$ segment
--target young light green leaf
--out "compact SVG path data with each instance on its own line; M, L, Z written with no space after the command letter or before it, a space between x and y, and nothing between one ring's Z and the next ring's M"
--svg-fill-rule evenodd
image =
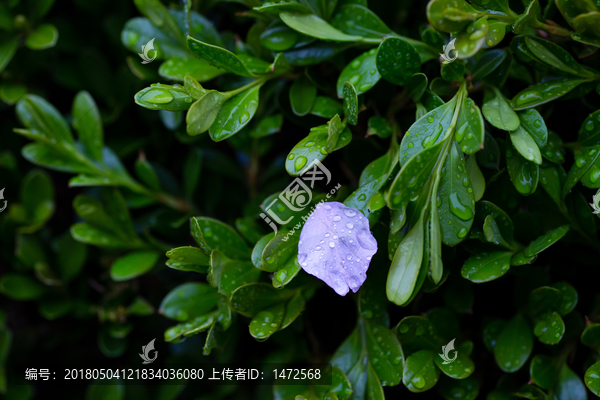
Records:
M352 35L348 35L337 29L315 14L308 14L284 11L279 14L282 21L291 28L299 32L309 36L324 40L329 40L339 42L353 42L360 41L363 37Z
M476 10L464 0L431 0L427 6L427 17L431 25L440 31L449 33L462 31L470 22L476 19L478 14Z
M214 66L207 60L191 57L173 57L168 59L160 65L158 72L163 77L171 80L183 82L186 76L190 76L199 82L205 82L215 78L227 72L225 69L221 69Z
M209 130L209 129L215 121L222 105L230 96L226 95L215 90L210 90L205 93L204 96L192 104L186 116L187 129L187 133L192 136L196 136Z
M473 155L468 157L465 165L468 177L470 179L473 190L473 195L475 202L479 201L482 197L485 191L486 184L485 179L477 163L477 158Z
M499 129L507 131L516 131L520 124L519 116L511 109L508 102L499 90L495 89L494 91L486 91L483 108L482 107L483 114L489 123Z
M166 264L168 267L182 271L192 271L202 273L207 273L210 262L210 257L202 250L196 247L180 247L171 250L165 254L169 259Z
M509 135L511 142L514 147L519 153L524 158L528 161L532 162L538 165L542 165L542 158L540 150L537 144L533 138L526 130L519 126L516 131L512 131Z
M144 274L150 270L156 263L160 255L157 251L142 251L130 253L116 260L111 267L110 273L111 277L114 281L124 281L132 279Z
M435 354L432 350L421 350L414 353L408 357L404 365L403 382L406 387L412 392L419 393L431 389L437 382L439 378L440 372L436 367L434 362Z
M181 111L188 110L193 102L193 98L184 88L177 84L175 85L166 85L158 83L143 89L137 93L134 98L136 103L142 107L154 110Z
M27 37L25 41L25 45L29 48L33 50L42 50L54 47L57 42L59 37L59 33L57 29L54 25L50 24L42 24L35 28Z
M455 42L456 50L459 59L467 59L475 55L479 50L485 46L487 37L489 30L489 26L487 16L470 23L466 30L458 35Z

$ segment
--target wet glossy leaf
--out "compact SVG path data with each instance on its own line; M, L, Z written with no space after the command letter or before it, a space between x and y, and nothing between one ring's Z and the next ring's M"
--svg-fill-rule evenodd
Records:
M487 47L493 47L497 45L504 39L507 29L510 24L506 22L498 20L489 20L488 23L489 29L488 27L488 32L485 43Z
M593 393L598 396L600 395L600 360L587 369L585 373L585 383L588 389Z
M387 35L391 34L391 30L385 24L376 14L363 5L355 4L346 4L337 8L335 13L331 21L332 26L345 33L351 35L372 38L381 38Z
M166 264L171 268L183 271L192 271L202 273L206 273L210 264L210 258L205 252L198 248L194 247L181 247L170 250L166 254L169 259Z
M280 303L266 309L258 313L252 320L249 326L250 334L256 339L260 341L264 341L277 331L284 317L285 311L285 303Z
M524 317L517 315L509 321L500 334L494 347L494 353L496 361L501 370L505 372L514 372L518 370L524 365L532 351L533 343L533 336L530 327Z
M462 152L457 145L452 145L444 166L438 192L438 199L432 200L438 202L438 210L443 242L448 245L455 245L466 239L472 224L475 210L475 201L472 186L466 168Z
M561 97L586 81L582 80L564 78L565 79L546 82L531 86L518 93L512 100L511 103L514 110L522 110L538 106L549 102Z
M394 386L401 382L403 371L403 365L402 367L403 355L402 350L398 339L394 333L385 327L370 321L364 321L364 333L366 337L366 347L369 353L370 361L380 380L384 386Z
M473 362L467 354L459 350L455 353L456 355L456 359L450 363L444 363L444 360L440 357L434 357L435 364L444 374L453 379L464 379L470 376L475 370L475 366Z
M526 130L520 126L516 131L510 132L509 136L513 146L523 158L538 165L542 165L542 158L540 150L536 142L533 138Z
M596 349L600 349L600 324L590 323L586 327L581 336L581 343L589 347Z
M55 46L57 42L59 37L59 33L57 29L54 25L50 24L42 24L35 28L27 37L25 41L25 45L29 48L33 50L41 50L50 48Z
M357 94L360 95L371 89L380 79L380 75L377 69L376 63L377 49L374 48L362 54L349 63L342 71L337 82L337 91L338 97L342 97L344 84L347 82L351 83L356 89Z
M215 66L223 69L228 72L241 76L250 77L254 76L240 59L234 54L224 48L200 41L191 37L187 37L187 42L189 49L197 56L208 61Z
M492 352L497 342L498 338L506 325L506 321L499 319L495 319L488 323L487 323L483 330L482 340L488 351Z
M580 14L589 12L593 11L597 11L597 7L592 0L578 0L574 1L566 0L557 0L556 4L561 13L569 24L573 27L573 19Z
M430 155L424 156L424 161L428 161L433 155L432 149L434 145L443 141L446 133L451 125L456 105L456 100L454 97L452 100L429 112L422 117L413 124L406 133L401 143L400 155L401 164L404 166L410 158L419 153L424 149L428 149Z
M250 256L251 252L242 237L230 226L212 218L202 217L193 217L190 222L192 235L202 250L208 255L215 249L219 250L229 257L235 259L246 259Z
M345 296L351 288L355 293L366 279L366 273L372 257L377 251L377 242L370 232L368 221L358 210L344 206L342 203L333 202L318 205L303 227L298 245L298 260L303 269L308 273L324 281L340 295Z
M434 352L429 350L421 350L408 357L404 365L403 384L412 392L420 393L430 389L438 382L440 372L436 367L434 363Z
M143 251L137 252L130 253L116 260L111 267L110 273L111 277L114 281L124 281L129 280L144 274L150 270L156 263L160 255L158 252L152 251Z
M286 169L289 174L293 176L298 176L310 168L314 167L314 160L323 161L330 152L326 149L328 138L328 125L322 125L311 129L308 136L300 141L290 152L286 160ZM334 150L338 150L346 146L351 140L352 136L350 131L347 127L341 133Z
M57 109L44 99L35 95L28 94L18 102L15 110L22 124L28 129L44 136L57 142L63 142L67 144L74 145L74 140L68 126L64 119Z
M443 343L443 339L440 338L428 318L420 316L410 316L402 319L396 327L396 332L401 343L405 356L410 355L417 351L425 349L438 351Z
M486 51L476 62L474 66L471 70L473 76L480 79L488 75L501 65L500 64L506 59L506 52L501 49Z
M575 60L568 52L561 47L549 41L540 38L526 37L524 39L529 50L539 61L566 73L587 78L592 78L596 75L590 71L585 69L579 64Z
M457 124L457 129L455 133L455 139L458 143L462 151L468 154L473 154L481 149L484 144L484 139L485 133L483 116L479 108L474 101L468 98L463 101Z
M557 310L560 304L562 295L560 290L546 286L542 286L532 291L529 296L529 304L528 304L530 313L535 316L539 315Z
M507 131L516 131L520 124L520 120L518 115L512 110L504 96L497 89L494 92L486 91L485 95L484 104L482 108L483 114L489 123L499 129Z
M508 173L513 184L519 193L526 196L534 193L537 187L539 179L539 167L538 165L523 158L514 148L513 144L506 142L506 161Z
M565 316L571 312L577 304L578 300L578 294L576 290L569 284L565 282L557 282L551 285L551 286L561 291L562 295L560 303L556 310L561 316Z
M575 161L568 173L562 192L562 198L566 197L571 190L585 175L586 179L586 183L595 186L598 180L600 180L600 171L595 171L598 169L595 164L599 162L600 150L600 145L593 146L576 149L574 153Z
M379 74L386 80L392 83L402 86L406 84L413 74L419 72L421 63L419 55L413 46L407 42L399 38L385 38L377 50L376 63Z
M238 288L232 293L230 302L233 309L243 315L253 317L263 310L276 304L292 297L295 291L280 290L273 288L271 284L261 283L251 283Z
M460 380L448 379L441 378L438 388L441 395L447 400L472 400L476 399L479 393L479 386L477 380L473 378L468 378Z
M424 150L406 162L394 180L389 190L389 196L388 207L391 209L400 209L404 207L414 198L419 194L424 186L429 180L431 174L437 163L438 157L446 142L441 142Z
M424 216L421 215L416 224L404 238L397 249L391 264L386 285L386 293L389 300L398 305L405 305L411 298L416 286L420 271L422 267L424 250Z
M214 66L207 60L191 57L176 57L170 58L159 66L159 75L168 79L183 82L185 77L186 76L190 76L199 82L205 82L217 77L227 72L225 69L221 69Z
M291 28L299 32L309 36L325 40L330 40L340 42L352 42L359 41L362 37L353 35L348 35L332 26L324 20L316 15L285 11L280 13L279 15L283 22Z
M234 290L243 285L257 281L260 275L260 271L256 269L250 261L233 260L227 257L218 250L212 250L210 261L210 266L207 279L211 286L218 289L219 293L229 296Z
M275 288L280 288L290 283L300 271L302 268L299 263L297 257L291 257L283 266L276 271L272 279L272 283Z
M273 272L287 264L291 258L297 258L299 235L289 235L283 231L282 233L275 235L264 247L261 257L260 268L269 272Z
M457 36L455 45L457 54L459 59L466 59L473 56L486 44L486 40L489 29L487 17L483 17L469 24L465 31Z
M349 43L324 42L318 42L316 43L312 43L285 52L285 59L292 65L300 66L315 65L327 60L351 46Z
M217 115L214 123L210 126L209 133L212 139L217 142L227 139L245 127L253 117L259 104L259 96L260 84L227 100L221 107Z
M600 144L600 109L588 116L582 125L579 132L578 141L582 146L594 146Z
M524 250L525 255L529 257L536 255L540 253L561 239L568 232L570 227L567 225L565 225L550 231L539 237L530 243Z
M561 179L559 175L559 168L551 165L547 166L543 165L540 169L540 182L545 191L549 194L556 204L560 206L562 203L562 194ZM566 177L566 175L567 174L562 171Z
M179 321L186 321L207 313L216 307L218 301L221 296L216 290L205 284L189 282L179 286L169 292L160 305L159 312L169 318Z
M357 93L355 88L350 82L346 82L343 86L343 103L344 113L347 119L348 123L352 125L356 125L358 121L358 100ZM328 144L328 150L330 147Z
M311 114L328 119L332 118L337 114L343 114L343 106L337 101L329 97L323 96L317 96L311 110Z
M153 110L182 111L189 109L193 101L192 97L184 88L179 85L166 85L158 83L160 84L153 84L149 87L144 89L137 93L134 98L136 103L141 106Z
M290 104L295 115L302 116L308 114L311 110L317 96L317 90L311 82L304 76L294 81L289 92Z
M493 252L491 253L483 253L478 255L472 256L466 261L461 270L461 274L464 278L476 283L488 282L496 279L507 273L510 267L512 252Z
M540 316L536 320L534 328L534 333L543 344L553 345L559 343L563 336L565 331L565 326L563 321L559 314L555 312L550 312Z
M477 11L469 4L463 0L431 0L427 6L427 17L431 25L440 31L449 33L462 31L467 25L477 17Z
M441 71L441 75L444 80L452 82L453 81L458 81L462 80L465 72L465 66L458 62L454 63L450 63L442 64Z

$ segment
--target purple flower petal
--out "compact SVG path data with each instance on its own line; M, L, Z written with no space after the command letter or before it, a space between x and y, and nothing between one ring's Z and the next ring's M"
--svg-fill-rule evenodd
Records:
M366 280L366 273L373 255L377 252L377 243L370 231L368 219L358 210L344 205L338 202L319 203L315 210L307 220L301 232L298 248L298 260L304 271L319 278L332 288L340 295L345 296L351 288L355 293Z

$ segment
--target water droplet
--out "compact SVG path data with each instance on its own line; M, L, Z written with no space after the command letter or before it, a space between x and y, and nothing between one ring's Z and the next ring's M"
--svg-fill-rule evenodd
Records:
M329 246L330 248L334 248L335 247L335 243L331 241L330 243L329 241Z
M431 146L434 145L439 137L443 130L443 126L440 122L432 134L424 139L421 144L423 148L426 148Z
M297 171L301 170L306 164L307 160L307 158L303 156L299 156L294 163L295 169Z
M336 215L336 216L333 217L333 221L337 222L341 220L341 217Z
M450 211L455 215L461 219L467 221L473 218L473 211L469 208L463 205L459 200L457 193L453 193L449 195L450 205Z
M356 215L356 211L355 211L351 209L345 209L344 212L346 216L350 217L354 217Z

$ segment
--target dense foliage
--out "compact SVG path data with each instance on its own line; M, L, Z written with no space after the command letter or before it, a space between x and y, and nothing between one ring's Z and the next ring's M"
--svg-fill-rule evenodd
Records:
M37 385L13 385L22 365L42 361L72 363L139 363L138 350L155 337L161 360L187 362L332 363L332 385L217 386L162 385L157 388L117 384L67 388L63 398L112 399L309 399L372 400L398 397L460 399L585 399L600 394L600 297L594 280L600 249L596 214L600 206L600 117L600 4L590 0L435 0L428 1L298 0L95 1L9 0L0 4L0 195L0 257L0 392L8 399L45 398ZM331 218L331 232L316 225Z

